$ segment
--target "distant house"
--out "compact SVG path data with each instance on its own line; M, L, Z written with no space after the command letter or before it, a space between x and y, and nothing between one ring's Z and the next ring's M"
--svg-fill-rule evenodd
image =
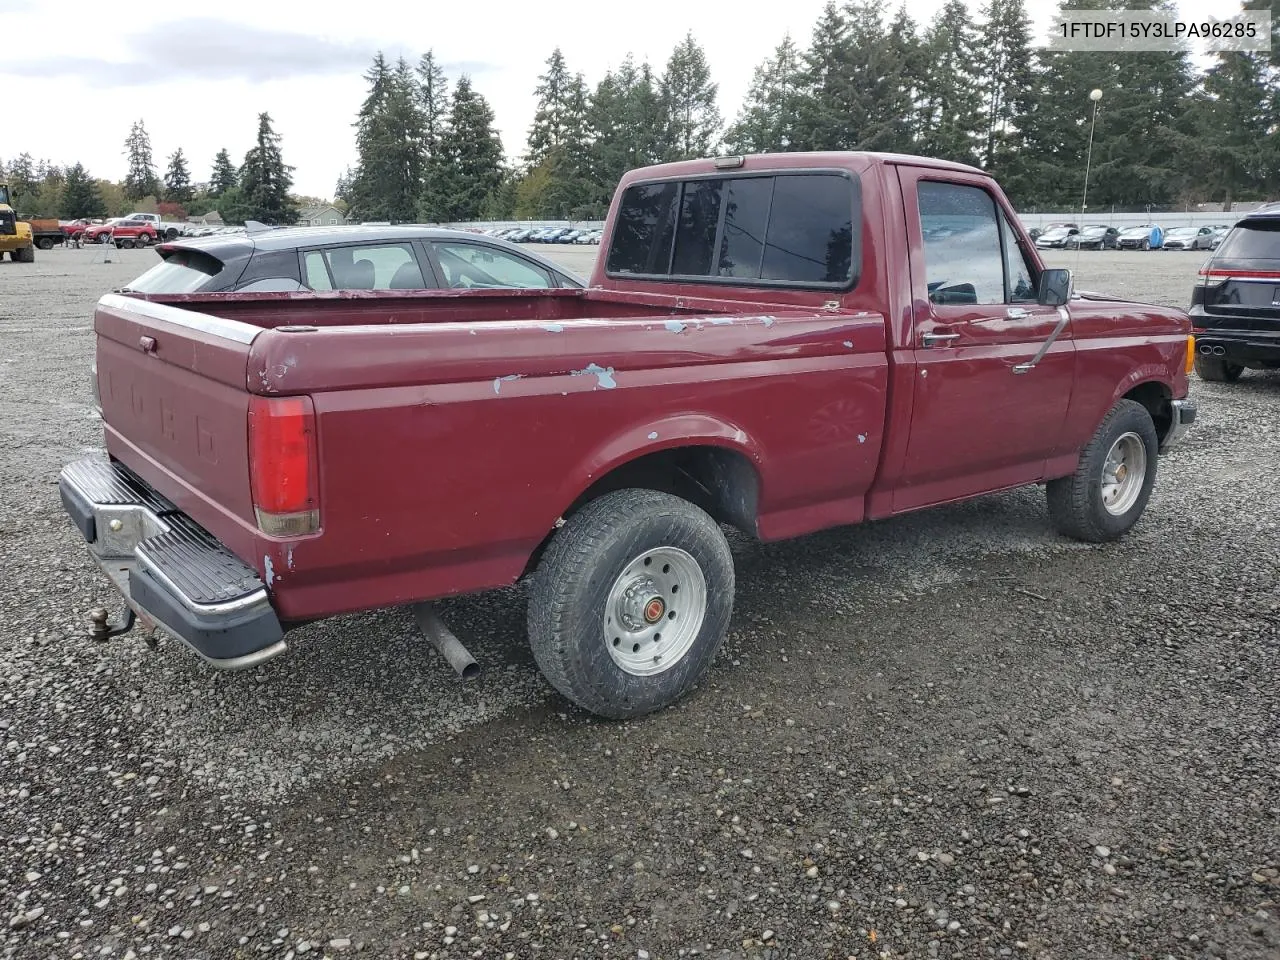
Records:
M341 225L347 222L342 212L332 205L306 208L300 212L298 222L299 226L320 226Z
M223 219L218 211L214 210L205 214L196 216L188 217L187 222L194 224L212 226L223 226Z

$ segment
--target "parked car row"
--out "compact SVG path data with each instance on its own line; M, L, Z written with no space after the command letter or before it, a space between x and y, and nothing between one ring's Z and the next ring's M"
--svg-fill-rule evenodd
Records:
M534 242L539 243L583 244L599 245L603 231L599 229L577 229L565 227L524 228L515 227L511 228L498 228L480 231L486 235L518 243Z
M1121 228L1098 224L1086 225L1082 228L1073 223L1058 223L1028 231L1038 249L1155 250L1215 250L1229 229L1229 225L1188 226L1172 228L1166 232L1158 225L1150 223Z

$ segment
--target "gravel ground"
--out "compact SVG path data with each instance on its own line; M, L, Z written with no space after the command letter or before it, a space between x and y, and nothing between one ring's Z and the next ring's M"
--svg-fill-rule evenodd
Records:
M1193 382L1201 416L1183 446L1164 458L1147 516L1124 542L1099 548L1062 540L1049 530L1041 490L1031 489L783 544L734 543L740 588L731 635L709 683L685 703L635 723L602 723L567 707L538 676L524 641L519 589L446 603L445 613L487 669L475 684L460 683L398 611L345 617L303 629L287 656L244 675L213 674L171 642L154 654L132 637L96 646L85 639L86 611L111 595L60 508L55 485L60 465L100 442L89 404L90 316L97 295L138 275L155 253L54 250L30 265L0 264L0 565L5 585L0 658L0 957L404 957L1041 957L1275 957L1280 955L1280 757L1278 731L1280 376L1251 374L1234 387ZM1079 285L1181 306L1201 257L1182 253L1081 255ZM583 273L597 249L550 249Z

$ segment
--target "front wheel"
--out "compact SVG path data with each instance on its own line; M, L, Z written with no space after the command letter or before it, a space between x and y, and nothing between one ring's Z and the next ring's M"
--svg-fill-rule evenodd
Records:
M1059 533L1085 542L1107 542L1123 536L1140 518L1149 499L1155 478L1159 442L1151 415L1143 405L1123 398L1106 415L1082 453L1075 472L1070 476L1049 481L1046 488L1051 523Z
M1194 369L1198 376L1203 380L1210 382L1220 382L1233 383L1239 380L1243 373L1244 369L1242 365L1230 362L1223 357L1196 354L1194 361Z
M552 686L581 708L608 718L634 717L665 707L687 694L705 677L726 633L732 611L735 577L731 552L721 529L709 515L688 501L657 491L633 488L616 491L594 500L570 518L554 536L534 576L528 613L528 631L535 660Z

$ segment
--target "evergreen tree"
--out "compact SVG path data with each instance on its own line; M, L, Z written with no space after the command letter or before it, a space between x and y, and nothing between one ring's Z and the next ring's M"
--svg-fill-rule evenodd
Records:
M716 104L718 85L712 82L709 68L704 51L690 32L674 49L668 61L661 85L661 95L668 117L666 152L668 159L687 159L711 155L717 145L722 119Z
M874 18L866 18L873 31L866 40L875 59L867 57L876 72L866 80L874 92L867 106L868 121L860 141L863 149L907 153L915 153L920 124L920 104L924 83L925 65L917 25L907 12L905 4L900 6L883 34L880 4L874 5ZM857 38L860 19L854 21L853 36ZM877 43L877 35L883 35L883 43Z
M258 115L259 125L255 144L246 154L241 168L238 198L242 208L243 219L251 219L274 225L295 223L299 214L288 193L292 183L292 168L284 163L280 146L281 137L273 130L269 114L264 112Z
M589 99L583 74L570 75L561 52L557 47L547 61L547 72L540 77L535 92L537 104L534 120L529 132L526 159L531 168L542 168L550 179L549 188L538 192L531 217L570 217L574 211L590 204L594 192L592 182L592 161L588 151ZM526 207L533 202L526 198Z
M436 60L432 49L421 57L417 68L418 82L418 102L422 132L422 147L425 155L423 161L422 183L418 200L420 205L423 198L437 196L441 193L441 180L444 174L439 149L439 143L446 129L450 107L448 84L443 69Z
M10 163L7 174L11 197L12 205L19 215L28 215L27 203L34 202L39 183L35 162L29 153L23 152Z
M224 148L219 151L215 157L211 175L209 192L211 196L218 197L238 184L238 173L231 161L227 150Z
M725 134L726 145L735 153L746 154L790 150L797 139L796 128L802 94L802 57L790 36L786 34L772 56L756 67L746 100L737 118Z
M917 149L925 155L965 163L973 163L975 159L975 129L979 119L982 102L977 80L977 36L968 8L962 0L949 0L926 30L922 43L923 81L920 93L920 138Z
M850 122L853 112L853 70L848 42L848 22L834 2L828 2L814 28L810 47L804 58L802 81L803 94L797 119L797 148L805 150L850 150L856 147L856 130L851 129Z
M72 219L101 217L106 215L107 209L94 178L90 177L79 162L66 170L58 216L64 219Z
M667 118L651 69L647 63L638 68L629 53L616 73L607 74L591 96L587 110L588 150L589 164L587 172L591 189L589 200L594 216L603 214L622 175L629 169L650 164L662 158L667 130ZM541 191L530 188L524 194L540 195Z
M575 81L569 73L561 50L557 47L548 59L546 72L538 77L539 82L535 89L536 107L534 118L528 136L525 158L530 167L540 165L552 150L562 146L568 137L570 125L579 119L570 116L571 87Z
M143 121L139 119L133 123L130 133L125 142L125 154L128 160L128 170L124 183L125 196L133 202L149 196L157 196L160 192L160 184L154 167L151 143Z
M987 169L1001 176L1010 165L1016 152L1019 123L1030 109L1032 82L1029 21L1023 0L989 0L983 11L984 21L978 61L979 82L982 98L980 160Z
M453 95L448 127L440 142L440 152L446 175L442 179L442 193L429 199L435 209L428 211L428 218L443 222L457 222L478 219L489 195L501 186L503 147L493 126L494 114L486 99L473 88L469 76L464 74L457 82Z
M1193 148L1197 178L1206 196L1222 200L1227 211L1239 199L1264 197L1280 184L1280 77L1275 66L1280 55L1280 35L1274 37L1271 52L1217 51L1204 77L1202 98L1191 108L1189 121L1200 134ZM1257 0L1245 4L1245 9L1273 9L1273 32L1280 34L1280 3Z
M190 203L194 195L189 171L183 152L180 147L170 157L165 176L165 200L184 205Z

